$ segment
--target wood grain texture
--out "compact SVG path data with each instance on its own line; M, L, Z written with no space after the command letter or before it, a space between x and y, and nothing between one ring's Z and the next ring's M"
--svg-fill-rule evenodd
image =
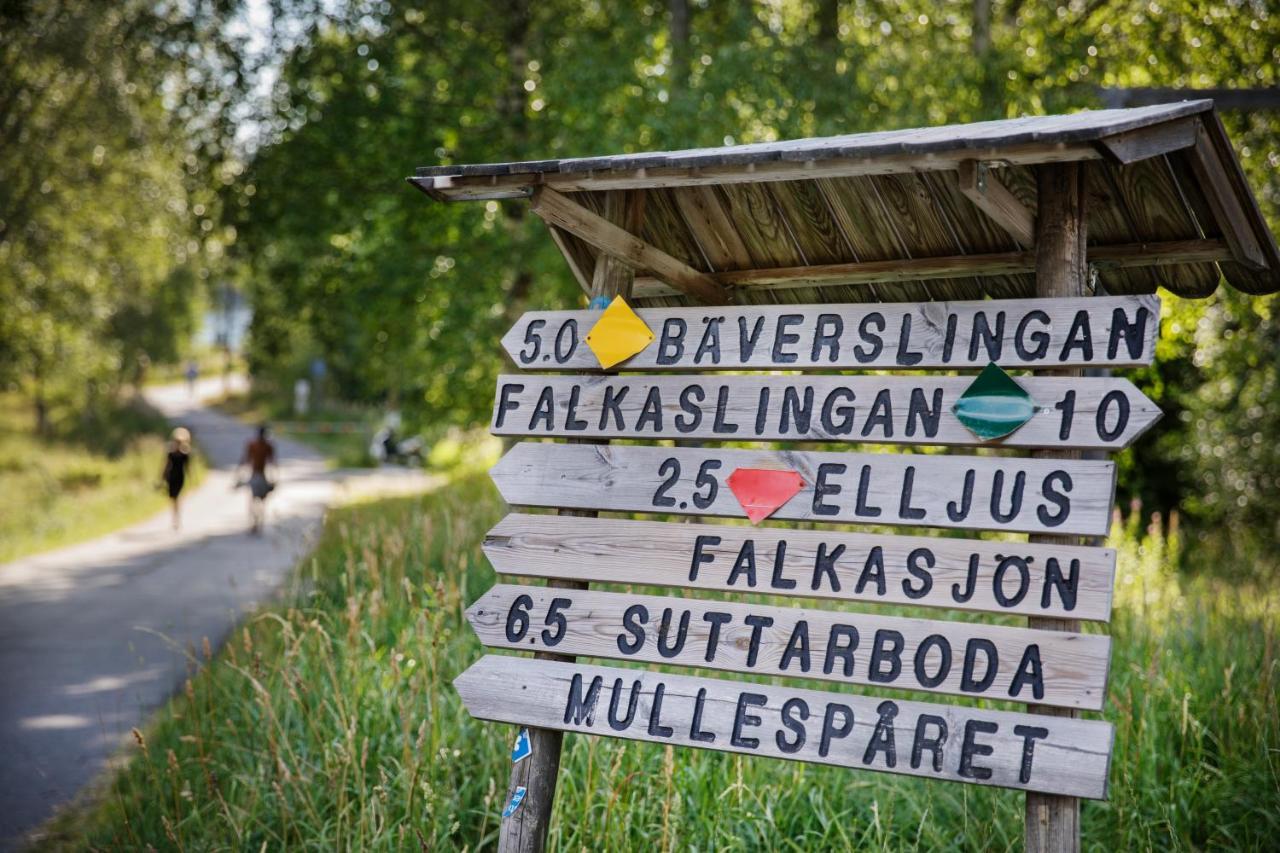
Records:
M750 267L752 262L749 252L726 210L719 191L712 187L691 187L672 190L675 201L692 235L714 270L732 270Z
M985 147L929 153L895 153L878 156L841 155L820 161L775 160L757 165L737 164L696 166L676 165L613 170L587 174L546 172L533 174L414 176L408 181L434 197L456 201L527 196L530 187L550 187L562 192L701 186L724 186L830 177L905 174L934 170L954 170L963 159L998 160L1012 164L1029 165L1102 159L1102 154L1090 143L1050 145L1035 142L996 147Z
M1079 297L1085 295L1087 278L1085 251L1088 235L1088 217L1087 171L1076 164L1037 168L1036 177L1038 183L1036 292L1038 296L1057 298ZM1028 791L1024 805L1024 843L1028 853L1077 853L1080 849L1080 802L1077 797ZM1080 627L1078 620L1033 616L1028 619L1028 627L1061 632L1078 632ZM1035 452L1038 458L1054 464L1074 464L1081 454L1073 450L1046 450ZM1041 534L1030 538L1035 542L1053 546L1080 544L1078 537ZM1034 705L1032 709L1052 715L1075 716L1075 711ZM1068 375L1080 376L1082 371L1070 371Z
M546 728L954 781L1105 799L1113 733L1112 724L1025 714L677 675L624 668L558 663L489 655L470 667L453 682L469 714L479 719L503 722L531 721ZM930 741L941 741L936 751L929 748Z
M497 572L504 575L642 585L918 606L994 613L1061 617L1104 622L1110 619L1116 551L1102 547L788 529L700 523L672 523L615 519L575 519L552 515L511 513L486 534L482 549ZM754 574L742 570L752 556L758 568Z
M1141 240L1176 241L1198 238L1200 233L1163 158L1156 158L1106 170L1116 195L1115 203L1129 224L1134 237ZM1210 295L1221 280L1217 268L1211 264L1182 263L1178 265L1149 271L1153 279L1179 295L1201 297Z
M985 165L976 161L964 161L959 171L959 186L962 193L980 210L1006 230L1024 247L1034 246L1035 232L1035 216L1017 197L1013 195Z
M653 344L617 368L622 370L877 369L983 368L991 360L1008 367L1137 366L1151 363L1159 324L1159 301L1154 295L1066 300L1017 300L813 306L771 306L639 309L637 313L656 335ZM502 339L502 345L518 366L525 369L598 369L599 363L583 339L598 317L587 311L534 311L525 313Z
M949 622L721 601L497 584L466 610L466 617L484 646L522 651L553 651L569 655L681 666L769 676L786 676L882 687L1093 710L1102 709L1110 659L1110 637L959 622Z
M769 185L769 190L776 202L781 216L787 222L806 264L826 264L844 260L848 255L848 247L819 188L812 182L781 182Z
M550 437L660 438L735 441L834 441L882 444L1020 447L1127 448L1160 418L1159 408L1126 379L1018 378L1035 403L1036 414L1011 435L991 441L980 440L953 415L953 406L973 381L972 377L818 376L566 376L501 375L496 382L492 434Z
M1128 164L1186 148L1194 144L1201 123L1199 117L1188 117L1181 119L1104 137L1098 143L1104 152L1119 164Z
M1232 251L1236 261L1247 268L1258 270L1268 268L1268 259L1255 234L1245 206L1237 195L1217 150L1203 125L1198 125L1195 143L1188 153L1192 169L1206 197L1215 219Z
M775 520L798 520L837 523L859 523L1095 535L1106 535L1110 523L1115 467L1110 462L1032 460L988 457L619 446L613 447L522 442L509 450L489 472L505 500L515 505L718 516L742 518L746 514L725 481L738 468L794 470L804 479L804 487L770 517Z
M629 233L639 233L648 219L646 215L646 194L638 191L621 191L605 194L603 201L603 218L611 222L616 222ZM591 292L606 295L628 293L634 280L635 270L621 258L603 250L596 261L591 282Z
M603 253L631 266L649 270L686 294L696 299L714 304L724 302L725 294L722 287L704 274L592 211L573 200L551 189L543 188L535 191L530 208L543 220L595 246Z
M1233 263L1223 264L1223 272L1232 285L1246 293L1261 294L1276 292L1280 287L1280 250L1275 237L1262 214L1256 198L1219 116L1214 112L1203 115L1203 125L1225 171L1229 184L1244 207L1255 236L1267 260L1268 271L1255 271L1243 264ZM1180 155L1174 154L1167 159L1175 159Z
M727 202L727 210L755 266L780 267L804 264L805 260L783 220L768 186L749 183L722 187L721 191Z
M943 256L905 260L856 262L777 268L750 269L710 274L718 283L732 288L739 302L762 296L779 296L778 291L791 291L791 296L802 290L852 285L866 288L859 295L868 297L854 302L871 301L876 287L897 286L904 282L934 279L980 279L984 291L994 298L1017 298L1024 273L1035 270L1035 253L1028 251L1002 251L991 253ZM1197 269L1206 262L1230 260L1232 252L1222 239L1193 239L1092 246L1088 261L1104 271L1106 282L1113 287L1118 276L1127 276L1130 270L1141 271L1154 283L1161 273L1144 268L1180 266ZM649 299L680 295L679 291L651 276L637 276L634 292L635 299ZM978 230L971 221L959 220L968 239ZM1133 284L1122 279L1117 294L1131 292ZM1166 277L1174 286L1183 286L1186 275ZM1199 278L1190 286L1200 287Z

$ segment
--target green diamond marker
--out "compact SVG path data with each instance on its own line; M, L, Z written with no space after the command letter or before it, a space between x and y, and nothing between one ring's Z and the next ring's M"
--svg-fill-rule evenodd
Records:
M1030 395L1007 373L993 362L986 366L954 404L953 412L965 427L984 442L1008 436L1033 417L1036 406Z

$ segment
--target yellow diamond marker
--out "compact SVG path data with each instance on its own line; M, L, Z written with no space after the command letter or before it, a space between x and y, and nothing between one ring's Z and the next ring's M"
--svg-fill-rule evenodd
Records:
M585 338L588 345L596 356L602 368L608 369L630 358L645 349L654 339L654 335L649 328L621 296L617 296L605 310Z

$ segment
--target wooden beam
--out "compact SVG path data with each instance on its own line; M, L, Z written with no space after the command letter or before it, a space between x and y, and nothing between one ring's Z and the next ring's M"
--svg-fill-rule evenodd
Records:
M963 160L976 159L1010 165L1028 165L1101 159L1102 155L1094 145L1087 143L1028 143L1004 147L947 152L799 161L780 161L700 167L641 168L600 172L538 173L496 175L453 175L412 177L409 182L436 198L460 201L518 197L527 194L530 188L545 186L563 192L714 185L909 173L924 171L955 171Z
M1200 120L1197 115L1117 134L1100 140L1098 144L1104 155L1113 162L1124 165L1190 147L1195 143Z
M531 209L543 220L576 236L629 266L648 270L684 294L707 304L723 304L728 297L724 287L713 279L648 243L621 227L596 214L549 187L539 187L532 196Z
M1079 163L1037 167L1036 297L1074 298L1086 295L1087 272L1086 249L1087 242L1086 217L1085 167ZM1028 792L1025 799L1024 845L1027 853L1077 853L1080 849L1080 800L1074 797ZM1028 627L1053 631L1080 632L1080 620L1028 617ZM1078 537L1040 533L1029 537L1030 542L1056 545L1081 545ZM1031 454L1038 460L1079 460L1082 454L1075 450L1043 450ZM1077 716L1076 712L1044 706L1031 706L1032 712L1060 716ZM1056 371L1057 375L1082 376L1081 369ZM1071 465L1080 462L1066 461L1058 464Z
M1088 249L1087 261L1101 268L1122 268L1159 266L1188 263L1208 263L1230 260L1232 256L1231 250L1222 239L1194 239L1188 240L1092 247Z
M1034 272L1036 265L1034 251L972 255L733 271L709 274L711 278L726 287L744 290L811 287L949 278L968 278L995 275L1025 274ZM1088 250L1088 261L1103 269L1160 266L1185 263L1208 263L1232 259L1233 255L1224 240L1193 240L1096 246ZM633 293L638 299L680 295L678 291L651 277L637 276Z
M1234 190L1226 169L1204 126L1199 124L1195 144L1188 152L1192 168L1217 223L1236 260L1248 269L1259 270L1268 268L1267 258L1257 239L1243 205Z
M991 173L986 164L976 160L965 160L960 163L959 173L959 190L976 206L1015 238L1019 245L1028 248L1034 245L1035 233L1035 215Z

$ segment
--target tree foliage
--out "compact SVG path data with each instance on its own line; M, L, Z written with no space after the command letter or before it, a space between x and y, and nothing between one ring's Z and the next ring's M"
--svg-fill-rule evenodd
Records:
M238 46L227 37L227 21L236 4L226 1L75 3L50 2L6 3L0 11L0 202L0 384L22 384L35 394L38 418L43 419L47 397L70 396L84 406L100 390L134 378L146 359L172 359L192 333L195 306L226 241L218 208L220 182L234 179L229 143L235 130L230 105L241 97Z
M1280 26L1265 4L1076 2L1054 5L1007 2L786 2L726 4L682 1L603 4L558 0L457 4L436 0L407 9L378 2L282 8L281 14L310 21L310 32L284 56L267 138L235 193L237 249L252 269L256 305L253 356L259 368L298 369L298 347L329 359L344 396L368 401L395 400L420 423L477 423L486 419L493 374L502 367L496 339L520 309L576 303L581 295L538 223L520 215L520 203L444 205L427 201L399 183L413 166L702 146L1097 108L1099 86L1269 86L1280 66ZM1141 375L1169 413L1159 438L1126 457L1127 484L1155 506L1187 505L1229 516L1280 509L1280 495L1262 457L1274 431L1256 441L1250 413L1276 409L1276 365L1251 348L1275 335L1271 300L1230 296L1205 303L1177 303L1159 364ZM1257 112L1226 117L1267 215L1277 220L1277 117ZM1248 393L1255 405L1235 410L1223 396ZM1252 450L1223 457L1228 434ZM1193 484L1217 484L1191 500ZM1232 324L1250 326L1227 338Z
M496 339L524 308L579 304L581 295L542 227L518 201L447 205L428 201L402 182L415 166L689 147L969 121L1101 106L1099 87L1274 87L1280 62L1280 23L1266 3L1105 0L1037 4L1011 0L773 0L769 2L526 0L425 1L408 5L375 0L129 0L114 4L45 0L0 11L0 170L0 250L0 381L77 383L128 374L140 354L167 356L188 327L193 296L214 278L236 275L251 293L255 314L249 356L258 375L290 383L315 356L325 359L335 391L347 400L395 404L427 430L485 421L493 376L503 366ZM1280 490L1269 472L1278 369L1265 348L1276 337L1275 301L1226 294L1212 301L1171 303L1157 366L1138 374L1168 413L1156 436L1125 456L1125 485L1157 507L1185 505L1214 520L1252 522L1280 511ZM1267 217L1277 222L1280 119L1274 111L1224 116Z

